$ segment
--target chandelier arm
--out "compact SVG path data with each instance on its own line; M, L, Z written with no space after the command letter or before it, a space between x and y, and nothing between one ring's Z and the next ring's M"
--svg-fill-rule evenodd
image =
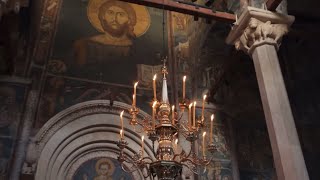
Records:
M155 141L152 141L152 143L153 155L156 156L155 147Z
M173 158L173 160L177 159L175 158L181 155L179 154L175 154Z
M188 158L192 155L194 155L194 143L192 142L190 142L190 147L191 147L189 152L187 156L185 157Z
M141 133L145 131L144 129L148 129L151 127L147 125L149 124L145 122L149 122L151 120L142 119L144 120L136 120L137 125L140 125L141 130L140 131L136 131L137 133Z
M152 158L148 157L145 157L141 160L150 160L150 163L146 162L143 163L148 164L149 164L153 162Z
M177 120L179 123L182 118L184 113L180 113L180 117L177 118Z
M186 159L182 162L181 160L182 164L183 165L187 167L189 168L187 169L190 169L193 173L198 174L197 170L194 170L195 167L193 167L198 165L190 159ZM188 162L190 162L192 164L192 168L191 165L185 164L183 164Z
M129 168L129 170L126 170L126 168L125 168L123 163L121 163L121 167L123 171L125 171L126 173L131 173L138 170L138 167L134 163L132 163L132 166ZM135 169L131 169L134 165ZM130 169L131 169L131 170Z
M137 161L138 165L137 163L138 170L139 168L142 173L144 177L145 178L149 177L151 173L150 172L149 167L151 163L152 163L152 159L148 157L145 157ZM142 161L145 159L150 160L151 162ZM145 168L145 172L144 170ZM146 173L148 174L145 174Z
M182 123L181 126L185 132L188 132L188 130Z
M210 159L205 161L204 165L207 166L209 164L211 164L209 163L213 160L213 156L211 157L210 158Z

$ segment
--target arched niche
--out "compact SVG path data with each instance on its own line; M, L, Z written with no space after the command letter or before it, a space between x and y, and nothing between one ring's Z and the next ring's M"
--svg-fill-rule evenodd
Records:
M129 144L129 148L125 149L125 153L128 157L132 157L134 153L140 149L141 145L141 133L140 135L133 131L133 127L129 123L130 115L129 110L132 106L119 102L114 102L111 107L109 100L95 100L77 104L62 111L50 119L39 131L35 137L33 142L29 147L27 158L32 159L37 163L35 175L35 180L71 180L74 174L81 165L89 160L99 158L107 157L116 159L120 151L116 144L119 139L120 121L119 115L122 110L125 110L124 116L125 138ZM146 140L145 153L154 158L152 151L151 141ZM141 120L146 119L150 119L150 116L141 110L137 118ZM140 171L136 171L131 174L136 179L144 179Z

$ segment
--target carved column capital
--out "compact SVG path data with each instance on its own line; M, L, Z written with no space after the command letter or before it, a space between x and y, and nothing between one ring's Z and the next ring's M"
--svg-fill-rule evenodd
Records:
M226 40L227 44L234 44L237 50L243 50L250 55L255 48L264 44L269 44L273 45L278 49L281 43L282 36L288 33L290 25L294 22L294 16L285 15L261 9L251 7L247 7L240 17L234 24L234 25Z

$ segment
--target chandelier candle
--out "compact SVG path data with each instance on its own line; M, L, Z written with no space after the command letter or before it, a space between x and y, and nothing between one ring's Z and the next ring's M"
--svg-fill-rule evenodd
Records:
M174 111L175 107L173 104L172 109L172 114L171 112L172 120L172 124L173 126L175 122L173 121L175 121L174 117L175 119L174 115Z
M122 134L124 130L122 129L124 128L123 121L123 117L124 109L120 114L121 128L122 132Z
M210 131L210 141L212 145L213 142L213 126L214 114L212 114L211 117Z
M154 101L152 107L152 129L155 129L155 119L156 107L157 101Z
M174 148L175 153L177 153L177 147L178 139L175 139Z
M153 78L153 86L154 100L156 101L157 100L156 93L156 79L157 75L155 74Z
M185 89L186 85L185 84L186 80L186 76L183 76L183 100L185 100Z
M123 137L123 130L121 128L120 133L120 138L122 141Z
M135 108L136 104L136 90L138 83L137 81L134 85L134 94L133 105Z
M188 117L189 125L190 129L192 125L192 119L191 118L192 114L191 116L192 106L193 105L192 102L189 106L189 114Z
M194 105L193 114L193 126L195 129L196 121L196 101L194 101Z
M205 95L203 96L202 109L202 115L201 116L203 122L204 120L204 106L207 95Z
M132 106L135 107L135 95L133 93L133 101Z
M204 157L205 155L205 138L206 132L203 132L202 146L203 154Z
M141 147L142 157L141 155L142 159L144 155L144 136L142 136L141 139Z

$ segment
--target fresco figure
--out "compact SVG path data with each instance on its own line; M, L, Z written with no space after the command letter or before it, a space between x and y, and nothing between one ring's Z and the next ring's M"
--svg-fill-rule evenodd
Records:
M98 160L96 164L96 172L97 176L94 177L94 180L112 180L112 175L114 171L115 168L113 164L110 159L104 158L102 158Z
M69 54L64 61L67 67L67 74L71 76L81 77L86 79L95 80L127 85L137 78L137 64L144 64L145 59L138 57L138 50L136 44L138 44L135 40L149 30L150 22L150 14L146 7L115 0L90 0L87 7L87 17L93 28L95 28L99 33L95 35L87 37L77 37L73 42Z
M148 29L150 22L150 18L148 12L145 7L135 5L115 0L91 0L88 5L87 14L90 22L101 34L86 38L80 39L74 42L73 48L75 60L77 65L84 65L90 63L95 63L108 60L107 56L118 56L116 57L127 56L130 54L130 49L133 44L132 40L143 34ZM138 18L138 15L143 17ZM141 18L145 19L141 21Z
M118 160L106 157L101 157L97 159L92 159L82 164L77 170L72 179L75 180L121 180L121 179L125 180L129 180L133 179L132 174L129 173L124 171L123 170L120 163L119 164Z

